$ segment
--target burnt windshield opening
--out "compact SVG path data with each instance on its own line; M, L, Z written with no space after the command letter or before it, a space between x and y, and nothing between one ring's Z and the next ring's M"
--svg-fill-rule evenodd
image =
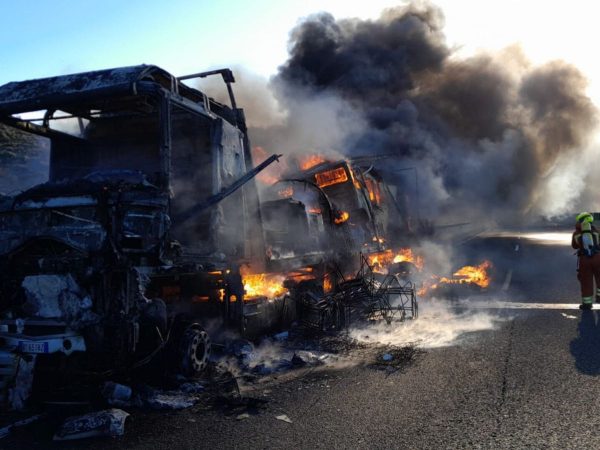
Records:
M13 195L39 184L46 182L49 178L50 144L50 139L34 135L0 123L0 195Z

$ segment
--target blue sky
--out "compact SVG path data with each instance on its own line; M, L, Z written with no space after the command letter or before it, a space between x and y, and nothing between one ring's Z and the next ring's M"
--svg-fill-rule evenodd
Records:
M369 0L365 1L331 0L212 0L36 0L30 1L0 0L0 85L12 81L143 63L159 65L176 76L217 67L237 66L267 77L285 60L288 34L299 19L311 13L326 10L339 17L377 18L383 8L400 4L404 0ZM589 77L591 97L600 105L600 64L596 56L600 33L597 22L600 15L600 4L591 0L571 0L567 3L561 0L434 0L442 9L446 17L445 31L449 44L463 55L473 54L482 49L498 50L515 43L520 44L529 58L536 63L558 58L574 63Z
M76 71L142 63L154 63L175 71L188 67L193 70L201 70L205 66L226 61L233 38L223 32L223 28L238 27L241 15L227 15L227 8L215 7L216 2L202 1L172 0L168 2L100 0L70 1L66 0L24 2L2 1L0 11L0 41L2 45L0 63L0 83L11 80L45 76Z
M245 66L262 75L272 74L285 59L288 33L300 17L323 9L348 11L348 15L371 16L376 17L383 6L395 2L375 0L366 7L349 7L336 0L321 2L312 1L234 0L217 1L197 0L154 1L150 0L43 0L24 2L0 0L0 84L10 81L104 68L146 63L159 65L177 75L204 70L211 67L229 65Z

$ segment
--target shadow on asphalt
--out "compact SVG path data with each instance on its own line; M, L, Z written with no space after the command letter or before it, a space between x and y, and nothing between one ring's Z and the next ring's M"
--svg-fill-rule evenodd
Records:
M586 310L581 312L581 318L578 327L578 335L570 344L571 353L575 359L575 365L579 372L588 375L600 375L600 319L597 311L590 311Z

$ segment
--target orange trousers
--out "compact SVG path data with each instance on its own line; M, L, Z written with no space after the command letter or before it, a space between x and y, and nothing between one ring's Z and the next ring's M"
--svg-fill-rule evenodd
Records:
M581 294L582 298L588 300L589 303L593 302L594 290L594 278L596 282L597 294L600 295L600 252L590 257L586 256L578 256L578 277L581 287Z

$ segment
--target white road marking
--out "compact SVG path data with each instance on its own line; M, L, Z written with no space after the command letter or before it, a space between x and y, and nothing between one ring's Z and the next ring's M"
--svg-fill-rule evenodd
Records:
M512 309L519 310L523 309L530 310L575 310L579 309L579 303L531 303L521 302L499 301L491 301L487 302L483 301L477 301L475 302L467 302L459 306L478 309ZM594 310L600 310L600 303L592 306Z

